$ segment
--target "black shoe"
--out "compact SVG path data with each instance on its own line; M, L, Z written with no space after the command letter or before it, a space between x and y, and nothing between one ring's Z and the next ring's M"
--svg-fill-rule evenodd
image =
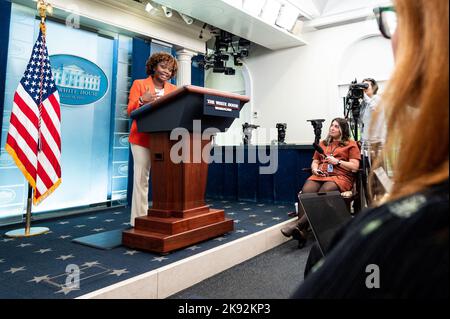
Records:
M292 235L293 238L297 240L298 240L298 249L300 249L304 247L307 241L307 238L305 233L297 227L296 227L293 232Z
M283 228L280 230L281 232L285 237L289 237L293 236L294 231L297 229L297 225L291 225L293 226L288 226Z

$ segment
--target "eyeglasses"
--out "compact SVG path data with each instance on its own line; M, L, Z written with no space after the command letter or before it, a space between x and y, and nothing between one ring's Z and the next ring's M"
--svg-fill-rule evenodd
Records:
M385 38L391 39L396 30L397 26L397 17L394 6L386 6L384 7L378 7L373 10L379 27L380 31Z

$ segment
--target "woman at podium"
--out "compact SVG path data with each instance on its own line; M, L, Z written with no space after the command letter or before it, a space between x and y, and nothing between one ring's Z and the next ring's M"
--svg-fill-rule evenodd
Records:
M160 97L169 93L175 90L177 87L168 81L176 75L178 67L176 59L170 54L162 52L158 52L150 56L146 63L146 72L148 76L146 79L139 79L134 81L130 90L128 108L128 116L133 111L142 106L152 102ZM151 164L149 144L150 140L149 134L138 132L136 122L134 119L130 131L129 140L133 157L133 166L134 167L132 200L130 224L134 227L134 221L136 217L145 216L148 210L148 191L150 168Z

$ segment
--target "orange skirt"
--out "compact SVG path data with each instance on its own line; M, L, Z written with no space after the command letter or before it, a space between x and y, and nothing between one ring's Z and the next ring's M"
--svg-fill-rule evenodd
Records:
M334 182L339 188L340 192L344 192L352 190L354 181L354 178L348 176L342 175L338 175L325 177L321 177L313 175L308 178L308 180L322 182L328 182L326 181Z

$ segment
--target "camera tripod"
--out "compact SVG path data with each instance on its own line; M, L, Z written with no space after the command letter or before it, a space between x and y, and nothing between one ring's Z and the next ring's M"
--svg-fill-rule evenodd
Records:
M354 211L356 212L367 206L371 201L369 196L368 187L368 178L370 170L370 163L367 156L362 148L363 146L360 139L359 133L359 129L362 125L360 118L361 108L361 101L353 99L348 99L344 97L344 114L345 118L349 123L350 129L354 139L357 143L361 151L361 157L360 166L358 171L356 175L356 191L358 195L355 199L354 204Z

